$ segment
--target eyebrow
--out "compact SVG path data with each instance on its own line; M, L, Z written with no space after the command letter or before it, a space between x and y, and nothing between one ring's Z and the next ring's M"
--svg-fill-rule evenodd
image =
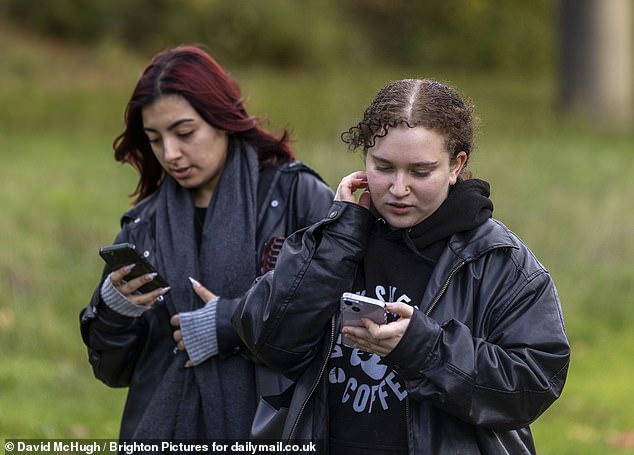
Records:
M185 119L180 119L174 122L167 127L167 130L170 131L185 123L194 122L194 119L188 118L183 118ZM153 132L158 132L158 130L153 128L147 127L143 127L144 131Z
M438 166L438 161L423 161L419 162L411 163L409 167L414 168L434 168ZM391 164L393 163L389 160L384 159L373 155L373 160L381 164Z

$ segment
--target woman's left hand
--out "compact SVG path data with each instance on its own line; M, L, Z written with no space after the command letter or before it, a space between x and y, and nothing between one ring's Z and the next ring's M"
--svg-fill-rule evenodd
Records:
M366 318L363 318L364 327L359 327L345 326L342 331L352 342L354 346L364 351L374 353L382 357L386 356L395 348L402 338L408 326L414 311L413 307L405 303L399 302L386 303L386 309L392 313L396 314L400 317L396 321L385 324L378 324Z
M176 329L173 333L173 338L179 350L184 351L186 350L186 348L182 332L180 329L180 318L179 314L175 314L170 319L170 324ZM204 302L208 302L217 296L214 293L210 291L202 285L196 280L190 277L190 281L194 291ZM193 366L192 362L188 360L185 366Z

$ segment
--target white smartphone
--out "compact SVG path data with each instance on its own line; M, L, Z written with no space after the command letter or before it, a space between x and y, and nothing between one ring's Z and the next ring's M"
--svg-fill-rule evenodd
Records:
M367 318L379 324L387 324L387 312L385 308L385 302L368 297L346 292L341 297L340 302L340 306L342 318L342 326L363 326L361 318ZM344 336L342 336L342 341L345 346L353 347L350 341Z

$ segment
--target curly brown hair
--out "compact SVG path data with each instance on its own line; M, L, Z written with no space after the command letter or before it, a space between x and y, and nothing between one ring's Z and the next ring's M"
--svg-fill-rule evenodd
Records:
M452 162L461 150L467 154L467 162L473 148L475 127L474 106L454 88L440 82L429 79L403 79L389 82L380 90L365 112L362 120L340 136L352 151L362 146L364 155L367 154L368 149L374 146L377 138L386 136L391 128L405 125L411 128L420 126L437 131L446 138L446 147ZM463 168L461 179L470 178L470 172Z

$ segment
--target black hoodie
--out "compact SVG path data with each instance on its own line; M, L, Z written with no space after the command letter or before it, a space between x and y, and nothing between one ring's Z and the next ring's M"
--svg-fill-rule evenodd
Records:
M363 265L363 271L357 277L355 289L367 291L367 295L387 301L420 302L428 280L435 265L450 236L456 233L472 229L480 225L492 216L493 204L489 197L489 184L483 180L472 179L452 185L447 198L435 212L415 226L405 229L391 230L382 219L378 218L369 240ZM387 295L383 294L381 287L388 285L392 288Z
M420 303L427 283L436 264L451 235L477 227L492 216L493 205L489 197L489 184L483 180L473 179L457 183L451 187L447 198L432 215L411 228L393 230L379 217L372 227L363 263L355 280L354 291L384 301L400 301L414 305ZM380 358L376 355L342 346L339 339L330 361L329 387L331 447L333 453L344 453L351 455L358 453L370 454L407 453L405 406L405 388L401 385L397 375L380 362ZM362 425L349 425L350 419L363 419ZM351 433L349 428L356 428L359 433Z

